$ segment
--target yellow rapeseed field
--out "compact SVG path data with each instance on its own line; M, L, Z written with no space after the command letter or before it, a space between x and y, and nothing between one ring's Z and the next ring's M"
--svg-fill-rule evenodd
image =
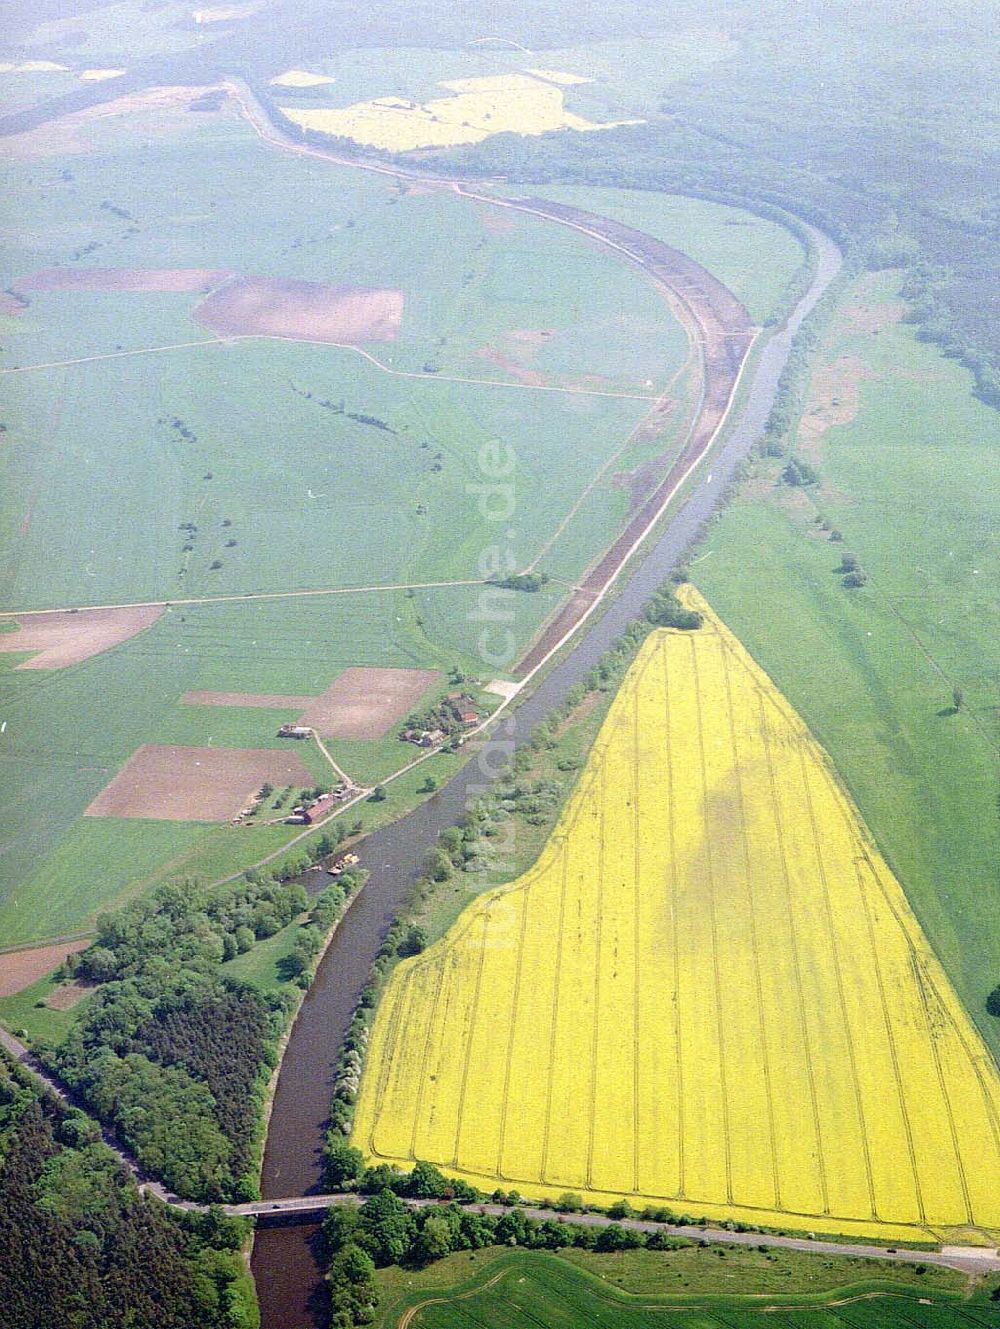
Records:
M684 592L706 619L698 632L657 631L648 639L616 698L575 792L538 863L519 880L474 902L444 939L395 971L378 1012L358 1103L354 1139L369 1157L407 1165L419 1157L489 1189L499 1184L532 1195L577 1191L599 1200L623 1195L713 1217L894 1239L930 1235L981 1241L1000 1228L1000 1075L915 920L900 886L874 846L819 745L775 687L693 590Z
M564 90L551 70L542 79L522 74L472 78L441 83L452 95L420 104L397 97L384 97L340 108L281 108L286 116L301 127L351 139L360 144L397 152L427 147L446 147L480 142L491 135L507 131L532 136L559 129L592 130L607 128L636 121L594 123L565 110ZM559 80L564 83L577 80L568 74Z

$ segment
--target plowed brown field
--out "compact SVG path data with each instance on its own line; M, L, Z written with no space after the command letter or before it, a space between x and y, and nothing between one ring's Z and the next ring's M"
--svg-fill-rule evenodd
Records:
M149 744L140 747L117 775L87 808L85 816L94 816L211 822L228 820L244 806L266 781L276 786L306 787L315 783L312 775L296 755L273 749L235 749Z

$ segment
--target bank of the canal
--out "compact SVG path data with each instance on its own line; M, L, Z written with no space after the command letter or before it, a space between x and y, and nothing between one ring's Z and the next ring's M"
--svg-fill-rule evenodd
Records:
M479 763L473 759L435 796L398 821L370 835L356 851L370 878L339 926L296 1019L279 1074L264 1157L261 1193L266 1200L321 1191L321 1154L330 1104L336 1055L372 961L389 924L406 899L439 832L456 823L485 777ZM654 543L625 570L618 595L600 617L582 629L578 639L506 721L516 737L525 736L580 683L677 564L720 499L739 464L762 433L793 338L840 268L841 253L827 236L810 228L818 256L811 286L786 322L762 347L733 419L684 501ZM321 1275L315 1259L317 1229L310 1227L271 1228L256 1235L252 1264L262 1311L262 1329L312 1329L322 1296Z

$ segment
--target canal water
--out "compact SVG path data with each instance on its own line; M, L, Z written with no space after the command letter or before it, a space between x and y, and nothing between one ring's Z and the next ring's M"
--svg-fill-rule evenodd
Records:
M336 1056L359 994L385 932L408 895L440 831L456 823L486 777L474 758L437 794L402 819L369 836L356 850L369 880L340 923L295 1021L279 1074L263 1163L262 1194L265 1199L316 1193L322 1190L321 1153L331 1099ZM577 643L511 716L515 739L526 736L585 677L676 565L715 508L737 466L761 436L794 335L840 268L841 253L828 237L812 229L818 260L812 284L786 323L763 347L733 424L685 502L655 544L624 571L619 595L593 624L582 628ZM264 1229L256 1236L252 1264L262 1311L262 1329L312 1329L321 1323L322 1275L317 1263L317 1227L307 1226Z

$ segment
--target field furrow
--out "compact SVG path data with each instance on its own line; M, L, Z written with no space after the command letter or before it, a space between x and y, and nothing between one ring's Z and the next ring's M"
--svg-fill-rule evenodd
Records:
M697 595L684 593L705 618L699 631L652 633L622 685L571 800L535 867L521 879L476 902L441 942L397 970L378 1016L359 1098L355 1137L367 1151L405 1163L420 1156L489 1187L499 1181L532 1192L579 1191L599 1200L621 1195L766 1225L880 1236L995 1239L1000 1228L1000 1076L925 939L899 884L879 855L824 753L767 677Z
M687 1014L679 1029L684 1080L685 1155L685 1193L694 1200L713 1195L725 1196L728 1189L726 1114L722 1037L719 1025L719 974L715 950L711 861L705 838L703 811L705 795L697 679L694 669L695 647L688 639L681 640L681 659L669 666L675 721L673 745L676 769L684 775L674 783L676 894L679 931L679 1002Z

